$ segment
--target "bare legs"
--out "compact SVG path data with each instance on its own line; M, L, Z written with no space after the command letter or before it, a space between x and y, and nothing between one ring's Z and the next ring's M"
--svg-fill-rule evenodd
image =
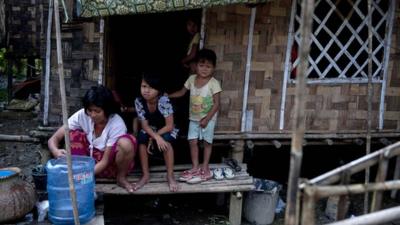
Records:
M139 189L149 182L150 176L147 147L145 144L140 144L139 149L140 160L143 174L141 178L138 182L134 184L134 190L138 190ZM167 170L167 179L170 191L173 192L178 191L179 187L174 177L174 154L172 146L167 150L163 152L163 154Z
M134 185L134 189L135 191L139 189L143 186L148 183L150 176L148 160L147 146L144 144L140 144L139 147L139 153L142 171L142 176L140 180L136 183Z
M191 157L192 165L192 171L194 171L198 169L199 167L199 153L198 140L196 139L191 139L193 140L189 140L190 148Z
M196 170L200 167L199 162L199 153L198 140L196 139L191 139L193 140L189 140L191 156L192 164L192 169L190 170ZM202 162L201 168L206 174L209 170L209 163L211 155L212 149L212 144L209 143L203 140L204 144L203 163Z
M129 171L129 167L132 162L134 158L135 150L134 152L134 147L131 141L127 138L120 138L117 143L117 152L115 160L117 167L117 184L122 187L126 189L129 192L133 192L133 187L128 181L126 177Z

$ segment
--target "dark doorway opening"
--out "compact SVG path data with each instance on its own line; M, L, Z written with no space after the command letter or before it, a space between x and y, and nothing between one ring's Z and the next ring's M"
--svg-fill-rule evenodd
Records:
M140 84L143 73L147 71L157 71L165 82L165 91L169 93L181 89L188 76L181 65L180 60L185 56L190 40L190 36L186 29L186 22L189 18L201 21L201 10L191 10L189 11L181 11L169 13L162 13L127 16L118 16L109 18L107 38L107 60L106 64L107 78L107 85L116 91L120 96L122 103L126 106L133 106L135 97L140 96ZM186 130L187 120L186 112L188 107L186 98L172 100L175 108L175 117L180 118L174 122L182 129ZM125 118L129 129L130 120Z

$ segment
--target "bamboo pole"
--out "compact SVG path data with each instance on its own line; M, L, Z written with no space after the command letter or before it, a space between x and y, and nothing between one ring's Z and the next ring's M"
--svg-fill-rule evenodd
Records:
M372 225L381 224L393 221L400 219L400 206L396 207L395 207L388 209L382 210L378 212L368 214L348 219L341 221L328 224L326 225Z
M59 11L59 4L58 0L54 0L54 16L55 20L56 36L57 56L59 77L60 91L62 110L63 123L65 130L65 145L67 153L66 155L68 171L68 179L72 204L74 219L75 224L78 225L80 224L78 211L77 207L76 194L74 185L73 181L72 166L71 153L69 133L68 118L67 108L65 87L64 76L63 61L62 57L61 38L61 33Z
M248 38L247 47L246 65L245 70L244 84L243 91L242 111L241 126L241 132L245 132L246 131L247 119L246 121L247 115L248 96L250 81L251 60L252 58L253 40L256 11L257 7L252 7L251 10Z
M102 17L100 20L99 36L100 34L99 41L99 68L98 81L98 85L104 85L105 81L104 80L104 74L103 70L104 58L104 20Z
M301 40L299 52L299 59L300 61L298 74L296 76L296 87L294 113L293 132L291 148L291 156L289 178L288 183L287 202L287 206L285 214L285 225L296 225L296 205L299 180L302 158L302 151L305 129L305 89L306 71L308 67L308 59L311 43L312 23L313 19L312 19L314 8L314 0L303 0L302 5L302 20L300 28L301 36Z
M48 17L46 40L46 52L45 71L44 92L44 102L43 123L46 127L48 125L49 105L49 100L50 72L50 68L51 48L51 32L52 28L53 12L53 0L49 0Z
M372 4L371 0L368 0L368 92L367 121L367 125L366 148L366 155L370 154L371 150L371 130L372 110L372 94L373 90L372 81L372 30ZM365 191L364 198L364 214L367 214L368 212L369 193ZM368 166L365 171L365 184L369 183L370 172L370 168Z
M386 180L388 167L389 162L389 158L384 154L382 154L381 157L379 166L375 181L376 183L383 182ZM371 205L371 211L373 212L377 211L381 208L382 198L383 193L380 191L376 191L373 193L373 197Z
M309 183L312 184L330 184L335 182L340 179L340 174L345 171L349 171L350 175L361 171L368 167L372 166L378 162L381 154L386 154L389 158L396 155L400 155L400 142L397 142L380 150L373 152L370 154L362 157L330 171L310 180Z
M339 220L343 220L345 217L347 213L348 209L348 203L349 199L348 195L343 195L339 197L339 199L337 208L336 219ZM347 171L342 174L341 184L347 185L350 183L351 173L350 175Z
M395 172L394 173L393 180L399 180L400 178L400 156L397 156L396 159L395 170L394 170ZM392 190L391 194L391 198L394 199L395 199L397 194L397 190Z
M388 77L388 71L390 67L388 66L389 62L390 55L391 49L390 47L392 43L391 42L394 24L398 21L394 20L394 15L396 14L395 10L399 8L397 7L400 1L391 0L393 1L389 1L388 8L388 14L385 33L386 35L385 42L384 46L389 46L385 48L384 59L384 64L382 65L383 71L383 76L382 81L380 98L379 111L379 124L378 129L382 131L384 123L385 103L385 99Z
M318 185L314 186L315 196L319 199L328 197L332 196L345 195L356 194L360 194L365 192L378 191L384 191L396 189L400 189L400 180L391 180L393 181L389 181L378 183L370 183L366 185L364 184L339 185L321 185L323 186Z
M315 203L316 199L315 198L314 187L310 186L306 186L303 193L302 215L302 220L301 224L304 225L314 225L315 223Z
M205 26L206 22L207 8L202 8L201 26L200 33L200 38L199 49L203 49L205 40Z
M23 135L10 135L0 134L0 141L9 141L26 142L38 142L41 141L37 138L33 138L29 136Z

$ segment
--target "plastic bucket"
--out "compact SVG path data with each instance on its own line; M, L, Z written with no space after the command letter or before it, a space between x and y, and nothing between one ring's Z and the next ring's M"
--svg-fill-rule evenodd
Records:
M45 167L42 165L38 165L32 169L32 175L36 190L39 191L46 191L47 189L47 173Z
M277 205L279 197L279 191L281 187L279 184L273 181L266 180L255 178L254 181L256 188L255 190L248 192L245 198L244 205L244 216L246 220L255 225L267 225L273 223L275 215L275 209Z

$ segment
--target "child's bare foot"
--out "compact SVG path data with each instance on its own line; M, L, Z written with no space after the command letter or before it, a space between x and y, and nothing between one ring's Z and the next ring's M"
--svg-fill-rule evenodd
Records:
M117 177L117 184L121 187L126 189L129 193L133 193L134 189L134 187L130 184L126 178L127 177Z
M177 182L175 181L174 177L168 177L168 182L169 188L171 192L175 192L179 190L179 186Z
M133 188L135 192L136 191L143 187L143 186L149 182L149 176L142 176L142 178L137 182L133 184Z

